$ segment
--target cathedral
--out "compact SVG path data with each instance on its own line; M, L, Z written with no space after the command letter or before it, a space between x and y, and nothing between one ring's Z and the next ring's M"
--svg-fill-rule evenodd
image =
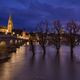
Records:
M29 39L29 35L30 37L29 33L28 33L21 29L13 29L13 24L12 17L10 15L9 17L7 26L0 26L0 33L9 34L11 34L17 36L18 38Z
M12 17L10 15L9 17L7 26L0 26L0 32L7 34L8 33L12 33L13 28L13 24Z

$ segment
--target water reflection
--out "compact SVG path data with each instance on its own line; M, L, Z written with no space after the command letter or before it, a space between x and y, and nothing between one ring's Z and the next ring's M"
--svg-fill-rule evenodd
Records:
M31 51L29 51L29 47L27 46L23 46L19 48L16 51L16 53L12 53L11 58L12 59L7 60L9 61L2 64L0 64L0 80L79 80L80 78L79 73L80 75L80 64L78 63L72 63L70 59L69 58L70 53L69 52L69 48L66 46L61 47L60 51L59 62L55 61L54 62L55 55L55 51L49 52L49 47L44 59L43 60L43 56L42 54L39 50L38 48L36 55L35 53L35 57L34 55L33 57ZM67 50L64 49L66 48Z
M14 74L18 72L19 69L20 71L21 65L25 64L21 61L23 61L25 55L24 54L25 49L22 47L19 48L21 49L17 49L16 53L12 53L11 57L12 55L11 59L7 60L9 61L1 64L0 65L0 79L3 80L12 80L13 75L16 75Z

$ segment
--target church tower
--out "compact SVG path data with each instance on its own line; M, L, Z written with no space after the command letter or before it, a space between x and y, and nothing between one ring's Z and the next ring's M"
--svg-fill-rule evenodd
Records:
M12 17L10 15L9 17L8 23L7 27L8 33L12 33L13 25Z

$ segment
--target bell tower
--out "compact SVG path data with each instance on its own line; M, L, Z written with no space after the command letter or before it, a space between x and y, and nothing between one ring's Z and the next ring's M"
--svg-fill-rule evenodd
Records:
M10 16L9 15L8 23L7 27L8 33L12 33L13 25L12 17Z

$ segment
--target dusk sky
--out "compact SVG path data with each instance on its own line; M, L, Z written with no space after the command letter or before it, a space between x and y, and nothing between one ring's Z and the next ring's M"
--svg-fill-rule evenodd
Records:
M80 20L80 0L0 0L0 25L7 25L7 21L9 16L9 14L11 14L13 19L15 29L16 28L21 28L25 27L27 31L28 30L33 30L36 25L36 24L45 19L49 20L47 21L52 21L56 19L58 19L62 21L63 23L69 21L73 19L79 22Z

